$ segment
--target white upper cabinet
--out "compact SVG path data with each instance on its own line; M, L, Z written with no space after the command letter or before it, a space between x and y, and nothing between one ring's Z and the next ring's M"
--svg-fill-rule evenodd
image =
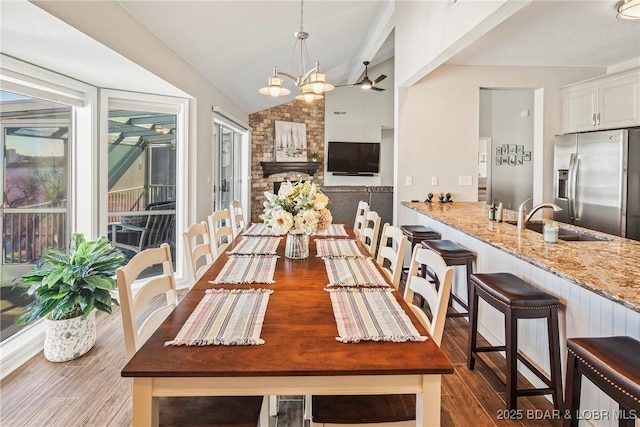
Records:
M562 132L567 133L640 126L640 68L567 86L561 90L563 106Z

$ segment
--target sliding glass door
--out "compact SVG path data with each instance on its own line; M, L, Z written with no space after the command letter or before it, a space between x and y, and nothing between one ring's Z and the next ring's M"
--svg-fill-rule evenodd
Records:
M231 200L241 200L242 188L242 177L243 133L225 124L216 122L214 125L214 138L216 149L216 185L214 185L215 196L214 201L214 210L229 208Z

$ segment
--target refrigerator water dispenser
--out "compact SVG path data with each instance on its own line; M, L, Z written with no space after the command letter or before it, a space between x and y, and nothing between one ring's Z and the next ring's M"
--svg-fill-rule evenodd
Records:
M566 199L568 195L568 169L558 169L557 174L557 192L556 197L560 199Z

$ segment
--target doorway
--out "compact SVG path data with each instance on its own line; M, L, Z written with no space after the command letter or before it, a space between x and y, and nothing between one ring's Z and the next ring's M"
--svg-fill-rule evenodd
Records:
M249 155L245 147L249 132L215 118L214 123L214 157L215 161L213 210L228 209L232 200L239 200L243 206L243 212L247 212L245 197L247 184L244 178L247 169L245 157Z
M533 175L534 125L534 89L480 89L480 141L487 141L486 154L486 173L487 177L486 192L486 199L488 203L495 199L503 203L505 208L514 209L525 199L533 197L534 185Z

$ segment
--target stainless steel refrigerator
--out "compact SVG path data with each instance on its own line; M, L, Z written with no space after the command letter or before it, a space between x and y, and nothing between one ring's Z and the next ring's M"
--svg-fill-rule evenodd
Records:
M562 207L562 211L554 213L556 220L574 225L640 241L640 129L635 128L562 135L556 137L554 155L554 203Z

